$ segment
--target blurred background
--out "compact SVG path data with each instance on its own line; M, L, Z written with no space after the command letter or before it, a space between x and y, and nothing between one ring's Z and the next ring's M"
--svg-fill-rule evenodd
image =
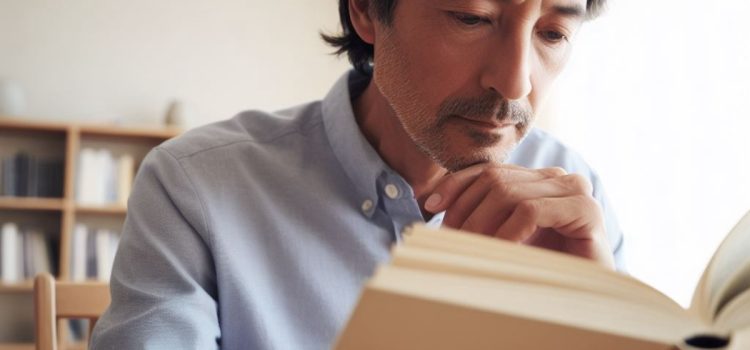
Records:
M581 153L600 173L626 234L628 271L687 306L700 274L720 241L750 206L750 115L748 111L750 72L750 43L744 32L750 5L742 0L711 2L692 0L629 0L612 2L608 13L581 29L570 65L559 81L539 124ZM332 32L338 29L337 0L225 0L208 2L191 0L68 0L0 0L0 80L14 91L22 91L20 119L47 121L119 123L125 125L160 125L171 102L179 100L183 125L190 128L231 117L246 108L272 110L322 98L336 79L349 68L347 61L333 57L319 39L319 31Z

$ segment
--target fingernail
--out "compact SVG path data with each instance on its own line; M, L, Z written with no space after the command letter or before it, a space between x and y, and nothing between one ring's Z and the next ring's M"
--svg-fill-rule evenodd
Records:
M442 200L442 196L438 193L435 193L428 197L428 198L425 203L425 209L430 210L437 208L438 204L439 206Z

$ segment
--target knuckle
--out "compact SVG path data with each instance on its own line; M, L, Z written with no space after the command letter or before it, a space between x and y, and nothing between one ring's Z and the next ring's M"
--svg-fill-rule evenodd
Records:
M526 219L529 220L535 219L539 213L539 205L538 201L534 200L523 200L518 203L516 207L517 214Z
M550 177L559 177L564 176L568 174L566 170L561 167L552 167L550 168L546 168L539 170L541 171L543 175Z
M495 183L491 191L491 193L498 197L503 198L509 198L513 197L513 186L507 183L503 182L497 182L499 183Z
M581 208L587 212L596 213L601 214L602 210L599 204L593 197L586 195L579 195L576 197Z
M483 184L494 187L496 185L503 182L503 177L500 169L485 168L481 174L479 179Z
M585 177L579 174L570 174L572 175L567 175L562 178L565 182L567 184L568 188L577 193L590 194L593 192L593 187L590 181Z
M450 191L458 187L459 187L460 183L456 177L451 175L448 175L442 179L442 183L437 186L440 187L445 190Z

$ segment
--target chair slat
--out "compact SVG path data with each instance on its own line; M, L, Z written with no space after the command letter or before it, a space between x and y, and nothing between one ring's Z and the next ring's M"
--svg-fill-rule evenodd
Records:
M109 287L107 283L97 282L78 283L66 282L56 282L53 276L45 273L35 277L34 293L36 324L35 334L37 339L36 350L56 350L58 344L57 319L89 319L91 328L106 309L110 303Z
M110 303L109 286L105 283L90 282L84 283L57 282L56 287L56 296L57 318L98 318L106 309Z

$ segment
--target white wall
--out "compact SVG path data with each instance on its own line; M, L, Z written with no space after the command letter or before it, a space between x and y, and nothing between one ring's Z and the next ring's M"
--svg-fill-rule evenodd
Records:
M628 259L631 273L664 291L684 304L689 302L693 288L712 253L724 236L750 207L750 113L748 109L750 74L750 44L746 29L750 3L744 0L706 1L690 0L612 0L609 14L585 26L573 59L558 87L557 114L550 127L554 132L580 151L599 171L613 200L628 239Z
M192 117L188 121L189 127L231 117L239 111L250 108L275 109L322 97L339 75L347 69L347 62L326 54L331 51L318 38L319 30L334 31L338 28L337 0L232 0L210 1L186 0L0 0L0 76L12 79L25 88L29 116L44 119L99 121L121 119L130 122L158 122L163 115L170 100L177 97L185 102Z

